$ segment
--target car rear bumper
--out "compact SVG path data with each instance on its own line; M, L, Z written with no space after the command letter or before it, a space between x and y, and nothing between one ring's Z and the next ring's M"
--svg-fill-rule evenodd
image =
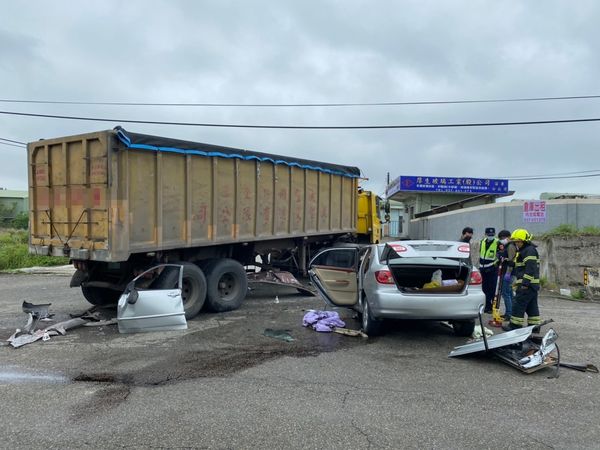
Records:
M451 320L472 319L478 316L480 305L485 305L485 296L481 290L477 290L458 295L430 295L422 294L408 295L400 293L396 288L389 291L379 291L371 292L368 298L370 308L373 316L377 318L406 319Z

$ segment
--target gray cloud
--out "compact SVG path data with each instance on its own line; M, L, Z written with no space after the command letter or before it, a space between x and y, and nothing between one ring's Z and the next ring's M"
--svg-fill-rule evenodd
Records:
M443 100L600 94L598 83L600 34L597 25L600 7L593 1L528 3L520 2L480 2L252 1L136 1L75 4L66 1L12 2L2 7L9 20L0 24L0 98L113 101L266 103ZM516 127L404 130L328 131L242 130L129 125L131 130L358 166L368 178L367 187L383 193L386 175L414 175L502 177L595 169L600 123ZM600 99L563 102L345 108L333 109L307 108L254 109L104 107L0 104L0 109L65 114L176 121L270 124L343 125L440 123L600 117ZM117 124L64 121L2 116L0 137L25 141L110 128ZM596 178L512 183L518 197L536 197L543 191L600 192ZM19 149L0 145L0 187L21 188L27 187L25 153Z

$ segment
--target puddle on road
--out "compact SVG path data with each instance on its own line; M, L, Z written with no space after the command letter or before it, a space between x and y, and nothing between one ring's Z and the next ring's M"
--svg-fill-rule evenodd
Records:
M0 384L24 384L29 383L52 384L62 384L70 382L69 378L63 375L55 373L37 373L34 371L27 371L15 368L0 369Z

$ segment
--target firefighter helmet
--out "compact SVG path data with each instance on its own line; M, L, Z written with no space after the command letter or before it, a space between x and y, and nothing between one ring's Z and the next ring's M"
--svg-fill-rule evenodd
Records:
M514 230L511 236L511 240L514 241L523 241L528 242L532 240L532 236L527 230L523 229L517 229L515 230Z

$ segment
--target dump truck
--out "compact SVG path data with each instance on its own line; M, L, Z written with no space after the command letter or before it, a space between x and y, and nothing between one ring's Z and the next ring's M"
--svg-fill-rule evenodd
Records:
M323 247L346 241L379 242L381 234L377 195L359 188L360 169L353 167L130 132L118 126L112 130L41 140L28 144L30 219L29 250L36 255L68 256L76 269L70 286L80 287L85 298L94 306L115 303L131 279L153 266L164 262L184 265L183 296L186 317L191 318L205 306L214 311L227 311L239 307L247 293L246 267L250 266L267 268L288 265L305 274L310 257ZM150 280L152 288L175 287L178 271L165 270Z

